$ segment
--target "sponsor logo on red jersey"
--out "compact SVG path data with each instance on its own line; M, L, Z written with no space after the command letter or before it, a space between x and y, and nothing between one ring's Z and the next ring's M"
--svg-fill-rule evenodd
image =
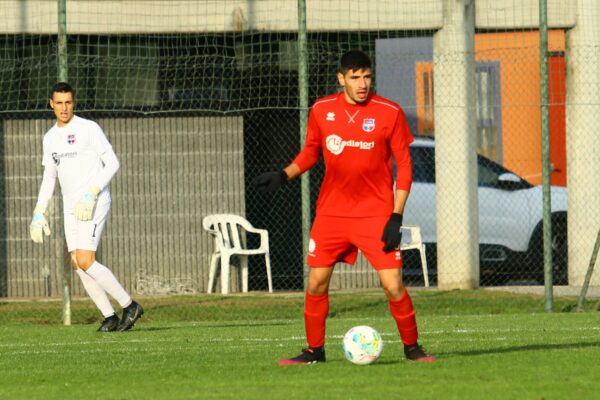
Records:
M366 142L368 141L344 140L339 136L334 134L330 134L325 140L326 144L326 148L334 155L338 155L342 153L345 147L352 147L357 148L361 150L369 150L373 149L375 145L374 141Z

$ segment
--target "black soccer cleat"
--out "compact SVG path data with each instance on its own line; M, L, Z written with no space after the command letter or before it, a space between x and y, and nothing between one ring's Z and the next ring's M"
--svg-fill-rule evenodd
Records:
M324 346L313 348L310 347L303 349L301 354L293 358L283 359L278 362L278 365L304 365L317 363L326 361Z
M118 325L120 321L117 315L113 314L112 316L105 318L103 322L99 328L98 328L97 332L112 332L117 330Z
M424 362L436 362L437 358L426 353L423 347L417 343L413 345L404 345L404 352L407 359L411 361Z
M141 305L134 301L128 306L123 309L123 315L117 327L117 331L121 332L126 331L132 328L137 320L143 315L144 311Z

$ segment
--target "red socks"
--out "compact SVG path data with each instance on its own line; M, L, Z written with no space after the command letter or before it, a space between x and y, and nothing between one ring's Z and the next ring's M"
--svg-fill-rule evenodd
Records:
M307 292L305 296L305 302L304 315L306 335L308 345L313 348L323 346L325 342L326 319L329 311L329 306L328 293L316 296L311 295ZM411 299L406 289L401 299L397 301L389 300L390 311L396 322L402 341L405 345L412 345L417 343L418 335L415 313Z
M316 296L311 295L307 292L305 296L305 302L304 315L306 335L308 344L311 348L324 346L325 341L325 334L326 320L329 309L328 293Z
M410 297L407 291L405 290L401 298L397 301L389 300L390 311L396 322L399 333L403 344L408 345L417 344L418 334L414 308Z

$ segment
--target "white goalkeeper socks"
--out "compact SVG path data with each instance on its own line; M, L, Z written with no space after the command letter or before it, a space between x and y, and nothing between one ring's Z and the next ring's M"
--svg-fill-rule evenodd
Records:
M103 288L89 275L84 271L80 269L76 269L77 274L78 274L85 289L89 296L95 304L105 318L115 315L115 311L111 304L107 295Z
M96 261L86 270L87 274L94 278L97 283L120 304L123 309L132 303L132 299L118 281L112 272L105 266Z

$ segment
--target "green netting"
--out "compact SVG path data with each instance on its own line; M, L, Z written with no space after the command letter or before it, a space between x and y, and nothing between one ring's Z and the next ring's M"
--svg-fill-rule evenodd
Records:
M298 52L297 1L67 1L67 31L68 75L77 92L77 113L102 123L123 165L112 186L114 200L111 221L98 254L134 294L147 295L206 292L212 240L201 227L204 215L228 211L246 216L257 227L269 229L275 291L303 291L303 261L300 181L294 182L270 199L251 190L248 183L259 173L285 166L300 149L298 63L305 56L308 66L308 102L338 90L335 73L339 56L350 48L363 48L375 61L375 91L403 105L415 137L435 138L437 156L429 151L415 155L415 183L437 184L438 205L417 201L419 188L415 184L409 222L422 225L432 285L442 276L443 287L460 286L467 282L486 285L542 283L541 198L534 194L519 200L516 186L497 191L501 165L535 186L541 183L541 149L538 9L536 1L514 2L472 1L464 8L445 0L311 1L307 3L307 54ZM3 1L3 19L0 23L0 141L0 215L0 295L10 297L59 297L63 252L58 196L52 206L53 237L48 244L36 247L29 241L27 229L41 177L41 137L52 123L47 101L49 87L58 79L58 23L56 1ZM600 218L597 183L599 144L597 136L584 128L598 126L598 30L600 11L594 1L549 1L549 68L552 185L564 188L569 181L569 206L557 193L554 205L555 283L580 284ZM341 266L335 274L331 289L378 288L376 276L362 256L355 267ZM418 252L406 252L406 281L414 285L424 285ZM266 290L266 278L262 261L250 259L250 290ZM456 166L470 159L453 156L471 149L491 159L465 173ZM311 174L311 211L324 169L319 164ZM461 189L473 184L479 178L478 198ZM234 270L233 291L240 291L239 270ZM74 282L74 295L84 294L78 282Z

